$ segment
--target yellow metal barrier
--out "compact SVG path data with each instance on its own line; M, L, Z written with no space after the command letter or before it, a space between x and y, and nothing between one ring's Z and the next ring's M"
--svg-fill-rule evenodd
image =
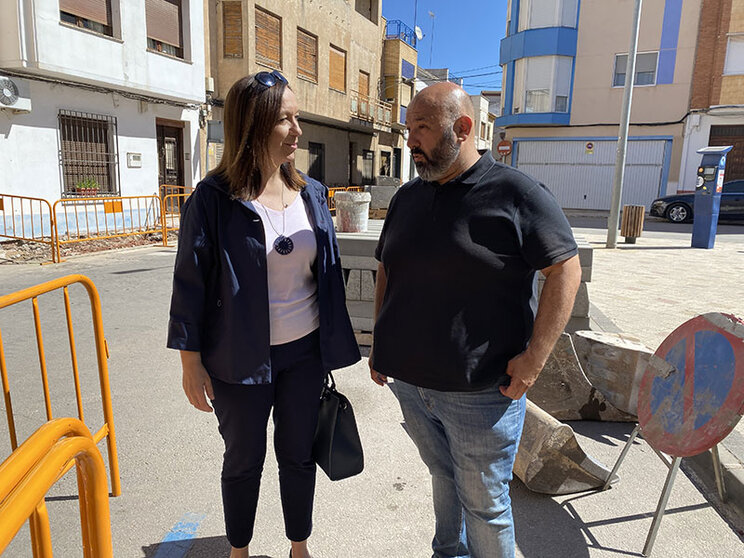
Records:
M364 192L364 187L362 186L350 186L345 189L345 190L349 192Z
M49 245L52 251L52 261L56 261L56 254L54 246L54 215L50 203L45 199L4 194L0 194L0 237L36 242Z
M26 520L30 519L34 558L52 558L51 534L44 498L49 489L75 463L77 471L84 558L113 558L105 466L101 455L88 429L81 421L71 418L62 418L47 423L41 427L0 465L0 517L4 518L0 532L0 554L4 551Z
M84 422L83 408L68 286L77 283L83 284L90 300L99 377L104 423L93 435L93 440L97 443L106 437L108 453L112 496L121 495L120 477L107 362L108 351L104 335L100 299L94 283L88 278L82 275L70 275L6 295L0 296L0 309L31 299L35 326L37 344L47 420L53 420L49 384L37 296L62 288L66 316L68 336L79 419ZM0 333L0 374L5 400L6 411L12 449L15 450L18 446L7 367L5 359L1 331Z
M170 194L163 197L161 203L162 234L163 238L163 246L168 246L168 231L177 231L180 226L180 210L184 202L190 195L190 193L180 193L178 194Z
M53 213L56 217L56 223L54 227L54 248L56 252L57 261L61 260L60 245L87 241L148 234L162 230L161 212L161 199L157 196L147 196L74 198L57 200L53 206Z

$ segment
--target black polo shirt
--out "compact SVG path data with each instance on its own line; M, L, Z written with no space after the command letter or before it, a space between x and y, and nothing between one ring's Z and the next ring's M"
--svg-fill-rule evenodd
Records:
M418 386L444 391L476 391L506 380L505 373L507 362L525 349L531 335L537 306L536 271L574 256L578 252L571 229L559 205L546 187L514 168L496 162L487 152L467 171L443 185L418 178L402 186L391 202L375 255L385 267L387 286L374 331L374 365L378 372Z

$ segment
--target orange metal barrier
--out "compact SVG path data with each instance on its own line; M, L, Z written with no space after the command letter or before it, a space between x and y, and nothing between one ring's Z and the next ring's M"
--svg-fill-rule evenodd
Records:
M350 186L346 188L346 191L351 192L364 192L364 187L362 186Z
M178 194L169 194L162 198L161 203L162 234L163 238L163 246L168 246L168 231L175 231L179 230L180 224L180 211L183 204L190 195L190 193L182 193Z
M50 203L45 199L4 194L0 194L0 237L36 242L49 245L52 251L52 261L55 261L56 253L54 247L54 215Z
M54 241L57 261L60 261L60 245L81 242L89 240L106 239L148 234L162 230L161 215L161 199L157 196L103 197L63 199L56 201L53 206L53 213L56 217L56 224L54 228Z
M88 278L82 275L70 275L6 295L0 296L0 309L28 300L32 301L32 306L47 420L53 420L48 377L37 296L59 289L63 289L63 295L73 376L79 419L84 422L84 416L79 376L78 361L76 352L68 286L77 283L84 285L90 300L99 377L104 423L93 435L93 440L97 443L106 437L109 461L112 495L117 496L121 494L120 478L107 362L108 350L104 335L100 299L94 283ZM4 394L7 418L12 449L15 450L18 446L8 375L2 340L2 336L0 331L0 375Z
M101 455L88 429L81 421L71 418L63 418L45 423L0 465L0 517L4 518L0 532L0 554L5 550L25 521L29 518L31 527L34 558L52 558L51 534L44 498L49 489L75 463L77 471L84 558L113 558L105 465Z

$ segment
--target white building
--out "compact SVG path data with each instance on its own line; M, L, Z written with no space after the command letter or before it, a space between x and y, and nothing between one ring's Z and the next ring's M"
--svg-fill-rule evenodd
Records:
M493 118L489 118L489 100L480 93L475 95L470 95L471 102L474 110L474 135L476 148L481 154L492 149L493 129Z
M199 131L200 108L205 98L203 2L188 0L2 0L0 8L0 193L56 200L90 194L122 196L149 195L158 192L159 184L195 185L200 176Z

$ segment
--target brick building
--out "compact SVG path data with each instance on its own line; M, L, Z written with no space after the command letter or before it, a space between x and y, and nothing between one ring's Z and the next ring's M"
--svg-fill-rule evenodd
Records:
M727 180L744 178L744 0L703 0L700 18L689 115L685 127L685 144L681 169L680 190L694 190L696 170L701 158L695 150L708 145L733 145L734 149L728 155L725 176Z
M212 83L210 97L212 108L206 136L207 168L213 168L220 157L222 108L226 94L233 83L245 75L264 70L279 69L287 78L298 99L303 133L295 159L298 169L329 185L372 184L378 175L400 168L393 159L403 144L402 133L394 127L393 105L383 99L383 76L381 72L385 26L380 0L328 0L321 2L293 0L210 0L205 5L207 65L207 82Z

